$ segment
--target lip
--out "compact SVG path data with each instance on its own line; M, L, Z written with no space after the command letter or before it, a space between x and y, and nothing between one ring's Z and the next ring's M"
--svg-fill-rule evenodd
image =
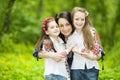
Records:
M67 32L63 32L64 35L69 35L71 33Z
M54 33L59 33L59 31L54 31Z
M69 33L71 31L68 30L66 31L62 31L65 33Z
M75 24L78 26L82 26L82 24Z

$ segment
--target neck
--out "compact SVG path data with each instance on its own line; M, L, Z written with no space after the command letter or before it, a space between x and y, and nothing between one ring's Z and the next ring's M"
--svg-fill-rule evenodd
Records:
M76 32L80 34L82 33L82 29L76 29Z
M67 41L69 36L65 36L65 41Z
M55 39L56 40L58 40L58 36L49 36Z

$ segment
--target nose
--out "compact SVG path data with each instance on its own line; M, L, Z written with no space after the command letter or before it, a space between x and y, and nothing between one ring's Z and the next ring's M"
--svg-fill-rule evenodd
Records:
M68 29L66 25L64 25L63 29L64 27L64 30L67 30Z
M57 28L56 26L55 30L59 30L58 26Z

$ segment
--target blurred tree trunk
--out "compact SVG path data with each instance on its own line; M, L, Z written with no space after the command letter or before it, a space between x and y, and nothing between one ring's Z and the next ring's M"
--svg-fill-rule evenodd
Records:
M3 24L1 31L1 34L7 32L9 28L11 19L11 15L12 7L14 4L15 0L9 0L8 5L6 10L7 10L5 14L5 18Z
M86 0L81 0L81 2L80 6L84 8L85 8L86 4Z
M118 1L117 10L116 11L116 15L114 19L113 24L111 30L111 35L110 36L113 41L112 40L112 45L114 45L115 35L116 33L115 32L117 31L117 27L119 27L116 25L120 24L119 22L120 20L120 12L119 14L120 8L120 4L119 0ZM117 39L116 38L116 40L117 40Z
M107 6L105 5L105 1L103 0L98 0L98 3L97 8L96 8L98 13L95 14L99 14L100 12L101 18L101 22L99 23L98 21L100 27L101 25L102 29L100 30L104 29L109 31L107 32L109 33L111 32L107 29L108 27L107 28L108 24L107 26L108 23L107 12ZM104 36L103 35L105 36L103 37L108 38L103 42L107 42L107 44L110 44L111 39L109 38L110 34L106 34L107 33L104 34L104 33L100 35ZM102 31L100 32L102 33Z
M73 9L76 3L76 0L72 0L72 7Z
M99 0L99 1L101 5L99 6L101 14L102 14L102 21L104 22L105 21L106 23L107 19L107 15L106 17L107 11L106 13L107 9L106 11L107 6L106 8L104 0ZM104 27L106 24L105 22ZM103 16L104 16L104 17L103 18Z
M37 18L40 19L41 14L43 10L43 0L40 0L38 6L37 14Z

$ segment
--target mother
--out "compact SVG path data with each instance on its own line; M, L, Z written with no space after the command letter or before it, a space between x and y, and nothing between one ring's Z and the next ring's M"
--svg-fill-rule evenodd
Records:
M71 18L71 14L68 12L60 12L62 13L58 13L55 17L56 22L59 26L60 32L61 30L60 36L64 41L66 45L66 41L67 42L69 36L74 32L74 29ZM68 56L67 62L68 60L69 67L71 67L73 58L73 54L71 51Z

